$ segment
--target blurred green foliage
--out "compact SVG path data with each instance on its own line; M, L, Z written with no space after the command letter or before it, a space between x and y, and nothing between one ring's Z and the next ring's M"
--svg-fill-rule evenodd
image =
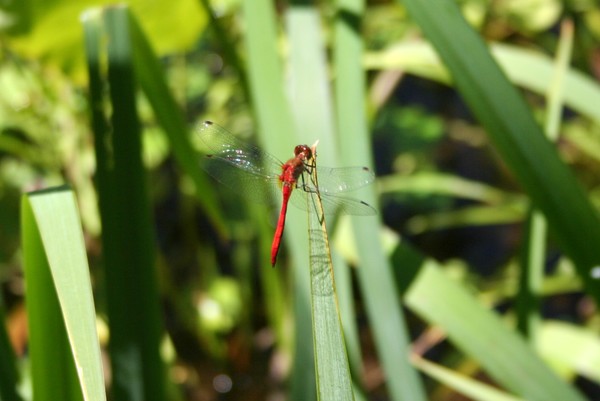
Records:
M361 18L368 77L366 102L377 176L382 223L380 230L392 250L407 238L422 256L439 259L455 281L476 293L483 303L510 308L517 289L518 260L523 234L520 227L528 202L513 174L458 93L448 85L448 74L416 49L393 61L405 68L395 68L373 58L422 40L420 30L399 1L369 1ZM218 186L207 188L220 202L218 214L225 223L199 206L197 184L173 156L172 145L148 97L136 92L143 133L143 158L146 168L159 253L157 263L165 327L164 343L176 352L165 354L176 399L218 399L218 388L211 380L224 372L235 384L224 399L265 399L284 390L294 356L290 340L295 330L288 253L283 251L285 263L275 271L263 269L265 250L270 242L272 214L268 209L246 204ZM77 195L97 298L99 320L106 320L105 282L95 181L96 175L81 21L92 8L110 5L112 1L40 0L9 0L0 4L0 276L10 332L15 334L23 295L19 235L19 201L21 192L69 183ZM189 127L208 117L249 141L257 131L257 111L245 79L249 56L244 41L246 27L240 1L131 1L127 3L160 60L170 89ZM572 62L592 91L597 91L600 8L595 1L524 0L463 0L457 2L469 23L487 40L537 55L552 68L562 20L569 17L576 27ZM583 294L573 266L549 237L544 285L544 308L549 318L567 320L569 327L548 323L540 334L541 351L564 378L573 379L591 398L598 397L600 377L597 364L581 362L600 348L596 336L600 322L592 301ZM600 121L587 110L567 99L557 149L584 187L592 203L600 206ZM366 375L355 379L368 399L391 399L372 344L372 334L362 295L355 291ZM463 375L474 375L474 356L464 357L448 344L423 335L416 344L418 354L433 349L437 361ZM278 57L287 63L290 42L286 30L286 13L295 3L272 2L279 30ZM317 4L328 52L333 50L332 23L337 11L334 1ZM545 119L544 89L532 86L523 92L538 122ZM452 400L457 394L436 382L428 389L431 400ZM532 64L520 64L521 77L508 73L512 81L526 86L527 74L540 71ZM571 345L584 340L587 347L559 356L566 337ZM436 330L410 318L412 332L430 334ZM24 339L12 338L18 357L26 358ZM347 260L358 265L349 248L341 251ZM396 276L404 275L403 265L393 263ZM342 225L335 234L345 238L349 230Z

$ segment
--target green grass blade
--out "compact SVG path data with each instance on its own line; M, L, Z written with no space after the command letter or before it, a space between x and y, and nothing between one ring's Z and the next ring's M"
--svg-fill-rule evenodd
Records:
M524 243L521 270L520 288L516 308L517 312L518 330L535 341L537 327L541 319L539 310L540 304L539 300L545 265L547 226L547 222L543 215L536 210L531 210L526 223L526 238ZM556 71L547 95L548 109L546 115L545 133L550 140L555 141L558 137L563 105L564 82L570 59L573 39L573 27L571 23L564 23L557 53Z
M286 11L284 20L287 37L290 43L289 62L289 102L294 121L295 130L287 135L290 140L296 138L297 143L313 144L318 138L320 160L329 165L336 165L336 151L330 90L329 91L328 69L319 13L312 3L293 1ZM316 276L313 256L310 248L311 268L310 272L313 344L315 357L317 396L319 400L342 399L352 399L352 390L345 347L341 331L339 313L334 295L317 299L315 289L320 283ZM303 280L306 274L307 255L301 255L307 245L305 222L299 224L290 225L288 232L293 237L294 261L296 280ZM313 238L309 238L308 243L314 245ZM322 280L332 279L323 276ZM325 271L328 267L320 267ZM289 154L290 147L285 154Z
M107 287L107 303L111 336L110 346L113 380L113 392L116 400L130 399L165 400L165 390L163 366L159 353L161 327L158 301L159 295L155 272L154 247L150 208L147 195L146 178L141 159L141 144L139 123L135 107L135 87L133 60L130 37L130 18L126 7L113 7L105 10L104 16L93 15L88 20L89 30L102 29L85 42L89 45L95 39L106 36L108 60L108 77L102 76L103 68L99 63L100 55L92 52L104 50L97 43L87 49L90 74L99 74L90 78L90 88L91 104L100 105L94 115L94 121L99 200L103 230L102 235ZM109 127L100 109L109 100L112 113ZM104 98L105 91L98 91L104 83L108 84L110 100ZM103 17L102 22L92 19Z
M424 372L449 387L454 389L464 395L475 401L525 401L524 399L515 397L505 393L487 384L482 383L439 365L430 362L422 358L414 357L412 362Z
M555 141L558 139L560 132L560 127L564 102L567 74L571 59L573 44L574 28L571 21L565 21L562 26L560 38L558 44L555 66L551 84L546 93L547 101L547 110L545 124L545 134L550 140Z
M545 264L547 223L542 214L531 208L524 223L524 240L522 246L522 253L520 256L520 265L521 269L519 279L519 289L517 295L515 308L517 316L517 327L520 333L530 338L534 344L537 329L541 321L540 310L540 296Z
M277 155L290 154L291 146L297 145L292 117L284 91L284 75L279 53L275 14L272 3L266 0L244 0L243 7L246 30L245 41L249 87L258 127L265 148L271 153ZM293 366L290 380L291 390L290 399L297 401L308 401L315 398L315 380L311 324L310 297L310 281L309 272L303 267L307 265L308 250L305 231L298 228L304 226L306 220L290 210L286 227L298 227L294 229L286 229L285 241L296 245L290 250L296 268L292 269L293 300L295 337Z
M408 41L382 51L367 52L364 58L364 63L367 69L399 69L423 77L446 83L450 82L449 73L444 67L430 44L420 41ZM543 53L536 51L502 43L490 43L490 49L495 59L512 82L517 85L543 95L548 91L548 83L552 81L554 71L553 60ZM572 109L600 123L600 110L594 106L600 102L600 85L593 79L572 68L567 71L564 86L570 89L564 93L564 103Z
M312 145L318 138L319 142L319 158L324 165L335 166L339 164L335 134L332 101L329 85L328 68L319 13L316 7L305 4L293 4L305 2L292 2L291 7L286 11L285 19L287 32L290 43L289 61L290 69L290 102L296 129L297 136L300 142Z
M503 205L495 206L470 206L451 211L443 212L436 212L425 215L417 215L409 218L405 226L407 232L416 235L429 231L460 227L503 224L513 224L522 222L526 213L524 202L512 202Z
M398 290L394 285L391 269L380 242L378 220L370 218L354 218L353 224L358 252L361 262L357 274L381 363L389 380L386 384L393 400L401 400L412 401L425 400L425 393L417 373L408 361L407 349L410 341L404 321L403 313L400 306ZM359 165L372 166L365 101L366 77L360 63L363 47L359 26L360 17L364 7L364 2L359 0L338 0L338 12L335 29L335 41L334 66L336 79L335 90L338 132L344 162L349 165ZM360 198L374 205L377 203L374 188L360 192Z
M395 192L425 196L437 195L444 196L449 196L464 199L474 200L485 204L498 205L515 198L522 197L522 195L508 192L502 190L481 182L450 174L438 172L419 172L409 176L397 174L379 177L378 176L377 185L380 194L397 193Z
M577 391L558 378L517 333L511 330L493 313L486 309L462 287L443 274L439 267L430 262L423 265L406 294L405 301L410 308L431 324L438 325L446 331L451 342L480 363L483 369L499 384L525 399L536 400L564 400L583 401L584 399Z
M157 119L167 135L173 154L179 164L186 173L194 181L197 198L215 225L223 234L226 230L223 217L220 212L216 195L212 188L214 187L199 167L199 158L198 154L191 145L189 131L182 110L177 104L168 87L163 69L148 40L135 19L131 17L131 35L134 66L136 79L151 105Z
M349 360L351 373L355 386L361 387L362 383L361 379L362 375L363 367L358 327L356 319L356 309L354 301L354 292L352 288L352 281L351 268L340 254L333 249L332 256L334 267L334 271L335 283L341 319L345 341L345 345Z
M600 303L600 281L591 276L592 268L600 264L600 257L596 244L600 242L600 220L574 176L559 158L554 147L545 137L524 100L510 83L492 58L482 39L468 26L455 3L442 0L423 1L407 0L404 5L429 38L452 75L455 84L473 113L485 127L500 154L531 198L535 206L543 212L555 237L563 249L574 261L587 291L596 301Z
M284 75L279 49L275 15L272 3L265 0L244 0L243 7L246 28L245 43L248 65L247 69L252 102L257 120L257 132L262 140L266 149L271 153L277 155L290 154L290 146L295 145L294 126L291 113L283 87Z
M35 400L105 400L102 364L96 328L95 313L85 246L76 204L72 191L64 188L58 188L24 195L22 201L23 248L27 289L27 304L30 334L30 350Z
M554 368L565 376L572 377L577 374L595 382L596 384L600 383L600 340L594 328L577 326L572 324L558 321L546 321L540 326L537 348L541 355L545 357Z
M323 209L319 195L307 193L308 212L308 229L310 260L311 292L311 299L313 322L313 337L314 341L318 399L325 401L329 400L344 401L354 400L352 382L339 311L334 279L333 267Z
M552 59L544 54L527 49L498 43L493 45L492 50L494 55L506 73L514 83L544 95L548 90L548 83L553 81L555 70ZM595 106L600 100L600 86L597 81L573 68L569 68L564 78L564 87L569 89L562 94L564 105L600 123L600 110Z

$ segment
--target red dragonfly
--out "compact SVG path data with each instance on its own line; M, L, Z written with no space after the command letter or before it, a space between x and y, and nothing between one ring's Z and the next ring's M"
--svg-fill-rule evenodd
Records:
M199 136L211 153L203 159L202 168L217 180L248 199L261 202L271 202L274 192L269 186L276 186L282 193L282 204L271 250L271 265L275 265L285 224L288 201L303 210L307 210L306 196L300 196L298 189L309 192L319 192L323 204L327 212L334 213L338 211L342 213L367 216L376 214L375 209L363 201L339 196L337 193L355 190L374 181L374 174L366 167L331 168L323 167L316 167L320 188L314 188L306 175L311 173L312 166L307 163L312 160L312 149L306 145L297 145L294 150L294 157L283 163L275 157L253 145L240 140L223 128L210 121L205 121L200 125Z

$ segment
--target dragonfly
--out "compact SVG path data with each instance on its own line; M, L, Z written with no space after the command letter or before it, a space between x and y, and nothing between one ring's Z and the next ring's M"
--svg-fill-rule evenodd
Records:
M372 171L366 167L349 167L341 168L315 167L312 163L313 159L313 151L308 145L299 145L294 148L294 156L284 163L274 156L256 146L242 140L211 121L204 121L198 130L199 136L209 152L202 160L201 167L215 179L247 199L259 202L273 202L273 194L280 192L282 197L282 203L271 249L271 265L275 266L285 226L288 203L308 212L305 192L318 193L327 213L339 213L367 216L376 214L375 208L363 201L338 195L340 193L355 190L373 182L375 177ZM319 180L318 189L309 178L315 168ZM273 186L278 192L272 190Z

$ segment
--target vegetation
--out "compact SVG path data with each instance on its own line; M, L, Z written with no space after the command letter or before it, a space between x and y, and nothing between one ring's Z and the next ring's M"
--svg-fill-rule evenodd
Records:
M599 398L600 223L597 168L600 161L600 87L597 82L598 8L595 2L446 0L298 2L180 0L176 2L130 1L118 7L107 2L63 0L39 2L28 0L1 5L0 118L0 317L0 399L183 400L345 399L434 400L582 400ZM271 269L269 256L277 205L254 204L209 178L199 166L203 152L196 126L208 119L286 161L295 144L319 142L318 165L373 167L377 183L352 194L379 209L378 217L327 216L336 290L310 254L315 232L322 234L320 215L291 209L277 266Z

